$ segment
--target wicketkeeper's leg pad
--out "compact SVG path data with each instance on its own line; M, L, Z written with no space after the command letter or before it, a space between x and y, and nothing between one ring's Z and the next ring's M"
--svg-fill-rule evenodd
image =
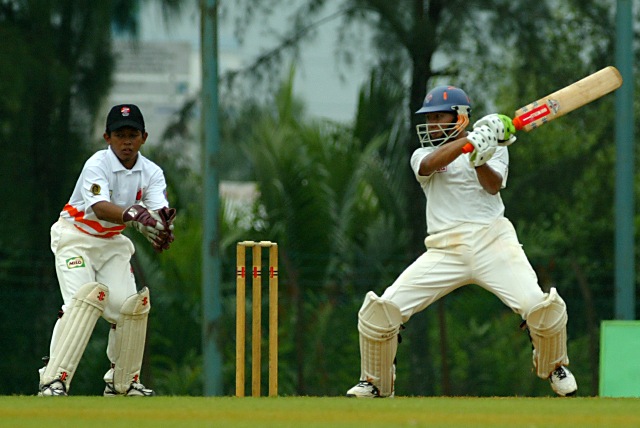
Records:
M108 287L98 282L90 282L80 287L61 318L55 332L56 336L48 362L41 377L41 385L47 385L54 381L59 380L64 383L68 392L71 381L97 322L104 311L108 297Z
M547 379L556 368L569 363L566 344L567 340L566 327L568 316L565 303L555 288L551 288L550 292L546 294L544 301L532 307L526 317L526 322L534 349L534 363L539 377Z
M398 343L398 333L400 329L402 320L400 308L395 304L387 300L379 298L373 291L366 294L363 304L358 314L358 326L360 341L361 363L361 380L369 381L377 387L382 397L392 396L394 390L394 364Z
M145 287L137 293L126 299L120 310L120 315L115 328L115 354L113 382L115 390L119 393L123 394L127 392L132 382L138 382L141 369L146 337L148 315L151 306L149 288Z

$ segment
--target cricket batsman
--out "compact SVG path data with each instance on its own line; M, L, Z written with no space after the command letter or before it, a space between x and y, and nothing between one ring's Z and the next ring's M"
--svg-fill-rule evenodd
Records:
M380 297L372 291L368 292L358 313L358 325L361 362L360 380L345 395L358 398L390 397L394 395L395 363L399 330L412 316L458 288L470 284L476 284L495 295L508 307L523 318L533 346L533 363L538 377L549 381L553 391L560 396L576 395L577 385L575 378L568 368L566 325L568 318L566 304L554 287L546 294L539 286L537 277L524 252L512 224L504 215L505 208L499 192L506 186L509 166L508 146L516 141L515 128L507 116L495 114L488 115L475 122L471 131L466 130L470 123L471 101L463 90L453 86L438 86L428 92L422 106L416 113L424 116L425 122L416 126L421 147L414 151L410 162L416 179L426 195L426 219L428 235L425 240L426 251L402 272ZM473 145L472 153L463 153L463 148L468 143Z

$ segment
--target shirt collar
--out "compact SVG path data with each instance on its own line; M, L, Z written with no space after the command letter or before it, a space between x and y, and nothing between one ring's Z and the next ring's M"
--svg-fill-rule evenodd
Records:
M132 168L128 169L122 164L113 151L109 145L107 149L107 154L111 168L112 172L125 171L142 171L142 164L141 160L143 156L139 151L137 157L136 162Z

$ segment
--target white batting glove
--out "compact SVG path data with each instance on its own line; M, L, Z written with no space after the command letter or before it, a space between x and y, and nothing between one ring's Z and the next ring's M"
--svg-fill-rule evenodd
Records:
M512 122L511 118L505 115L499 114L491 114L483 117L474 123L473 127L474 131L478 127L485 125L490 127L494 132L498 140L498 145L503 146L508 146L512 144L516 141L516 136L514 135L516 131L515 127Z
M467 134L467 140L474 146L474 150L470 156L470 160L474 167L478 167L484 164L492 157L496 150L498 143L498 141L494 131L487 125L482 125Z

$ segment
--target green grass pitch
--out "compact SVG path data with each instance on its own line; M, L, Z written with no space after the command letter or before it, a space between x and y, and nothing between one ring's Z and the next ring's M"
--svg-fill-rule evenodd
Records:
M338 397L289 397L267 398L196 397L111 398L80 396L44 398L32 396L0 396L0 427L37 427L48 426L81 427L157 427L290 427L303 428L326 427L413 427L480 428L484 427L549 428L559 427L576 428L600 427L623 428L640 427L640 398L537 398L405 397L367 400Z

